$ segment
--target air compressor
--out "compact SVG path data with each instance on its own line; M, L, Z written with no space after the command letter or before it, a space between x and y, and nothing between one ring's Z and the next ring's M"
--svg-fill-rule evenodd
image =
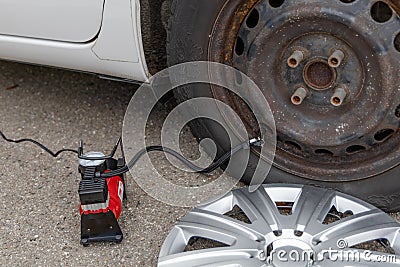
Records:
M154 151L168 153L176 158L196 173L205 174L213 172L235 154L241 150L246 150L252 147L261 147L265 144L263 138L259 137L247 140L237 145L226 152L206 168L199 167L174 150L163 146L148 146L138 151L127 163L125 159L122 138L120 137L113 148L111 153L107 156L100 152L83 153L83 143L81 140L78 150L70 149L62 149L54 152L44 145L37 141L29 138L15 140L7 138L1 130L0 137L6 141L12 143L31 143L37 146L55 158L61 154L67 152L78 154L79 164L78 170L81 176L78 190L80 203L79 206L79 212L81 216L81 244L87 246L91 243L104 241L120 243L123 239L123 234L119 225L118 220L122 212L123 202L127 200L126 190L125 175L139 160L144 154ZM114 157L119 146L121 150L121 158L115 159Z
M97 176L117 170L125 166L125 158L113 159L115 152L115 146L113 152L109 157L100 152L90 152L83 154L83 147L81 143L78 153L79 163L79 171L81 178L78 191L80 202L79 209L81 217L81 244L87 246L93 242L110 241L120 243L123 238L123 234L119 225L118 220L122 212L122 206L125 199L126 201L125 180L125 173L106 178ZM116 145L117 147L121 140L119 140Z

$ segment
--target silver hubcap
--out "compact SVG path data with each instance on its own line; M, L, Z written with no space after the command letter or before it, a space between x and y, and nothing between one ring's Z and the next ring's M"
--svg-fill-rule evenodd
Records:
M245 188L232 191L220 199L192 210L176 225L167 237L160 251L158 266L188 267L193 266L241 266L245 267L258 266L325 266L400 266L400 258L394 254L400 252L400 241L398 237L400 225L384 212L371 205L353 197L330 190L298 185L264 185L252 194ZM196 238L218 241L219 247L207 248L202 247L188 251L188 244ZM383 250L371 251L364 247L365 242L378 240L387 247Z

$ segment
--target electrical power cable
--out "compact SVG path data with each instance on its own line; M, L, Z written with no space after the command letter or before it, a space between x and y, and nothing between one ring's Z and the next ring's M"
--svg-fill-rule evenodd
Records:
M260 138L253 138L242 143L225 153L206 168L202 168L196 165L174 150L167 147L159 146L149 146L140 150L129 162L128 164L121 168L116 170L105 173L97 172L95 177L108 178L124 174L130 170L139 160L144 154L154 151L158 151L167 153L173 156L184 164L194 172L204 174L210 173L214 171L223 164L231 157L239 151L243 149L248 149L251 147L261 147L265 142ZM108 156L97 158L88 158L82 155L83 147L81 140L79 150L69 149L62 149L56 152L54 152L38 141L28 138L15 140L7 138L1 130L0 135L5 141L12 143L22 143L27 142L32 143L40 148L56 159L61 153L69 152L78 154L78 158L83 159L92 160L107 159L114 156L118 144L121 144L121 149L123 153L121 138L119 138L113 149L113 152Z
M262 146L264 143L263 139L255 138L254 139L248 140L236 146L231 150L225 153L210 165L206 168L202 168L194 164L188 160L183 156L174 150L166 147L160 146L150 146L142 149L137 153L133 157L126 166L114 171L109 172L105 173L96 172L96 177L108 178L120 175L130 170L139 160L142 156L149 152L154 151L159 151L167 153L175 157L189 168L195 172L203 174L210 173L217 169L219 167L231 157L239 151L243 149L248 149L252 146Z
M56 152L54 152L42 144L37 141L32 139L26 138L15 140L7 138L1 130L0 132L0 136L6 141L10 143L31 143L37 146L49 154L53 157L56 158L61 154L67 152L75 153L78 154L78 151L73 149L62 149Z

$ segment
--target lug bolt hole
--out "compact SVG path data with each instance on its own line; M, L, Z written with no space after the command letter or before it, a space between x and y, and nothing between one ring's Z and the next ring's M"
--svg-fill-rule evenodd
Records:
M317 149L316 151L315 149L315 154L320 155L333 156L334 154L334 153L326 149Z
M398 118L400 118L400 105L398 105L395 111L395 116Z
M342 2L347 4L355 2L355 0L339 0Z
M289 148L290 147L295 150L300 151L302 150L301 146L298 144L294 142L290 141L285 141L285 146L286 144Z
M254 28L258 25L259 21L259 13L257 9L253 9L246 21L246 25L250 28Z
M358 152L364 151L367 149L363 146L359 145L355 145L348 147L346 150L347 153L350 154L354 154Z
M270 6L274 8L278 8L282 6L284 4L285 0L269 0L269 2Z
M400 52L400 33L398 33L395 38L394 42L394 46L397 51Z
M243 55L244 51L244 43L241 37L238 37L236 42L235 53L239 56Z
M385 141L386 140L394 134L394 130L392 129L384 129L379 131L374 135L374 139L379 142Z
M393 14L393 12L390 6L384 2L382 1L378 1L372 6L371 11L371 15L374 20L379 23L384 23L388 21L392 18Z

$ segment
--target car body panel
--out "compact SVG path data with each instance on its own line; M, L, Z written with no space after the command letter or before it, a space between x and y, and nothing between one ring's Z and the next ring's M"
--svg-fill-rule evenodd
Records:
M132 6L131 1L121 1L121 4L116 5L111 1L107 1L105 5L105 9L102 29L96 42L92 49L95 54L100 58L106 60L133 62L139 62L139 49L135 49L134 45L138 40L139 34L133 25L132 17L135 15L131 13L137 11L132 9L137 6Z
M141 82L146 81L149 77L144 55L141 37L140 22L140 7L139 0L122 0L116 1L106 0L104 8L104 19L100 30L96 38L88 42L83 43L63 42L56 40L48 40L36 38L20 37L13 35L0 35L0 59L55 67L99 74L100 76L111 77L127 80L132 80Z
M34 0L0 0L0 34L61 41L76 42L86 42L91 40L96 37L101 27L104 0Z

